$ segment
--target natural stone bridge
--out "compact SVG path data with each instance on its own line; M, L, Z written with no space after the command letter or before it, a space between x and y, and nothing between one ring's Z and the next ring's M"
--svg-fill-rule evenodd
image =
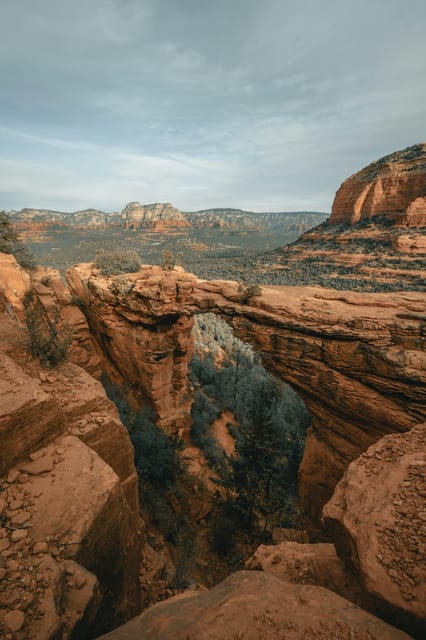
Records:
M189 427L192 395L187 369L193 353L193 314L208 312L218 313L232 325L237 335L262 355L264 366L275 375L291 384L304 400L313 418L300 471L300 494L305 507L313 518L319 519L323 505L330 497L337 482L350 461L387 433L403 432L426 419L426 369L425 336L426 308L424 294L414 292L361 294L313 287L291 287L263 286L261 295L243 305L237 283L200 280L183 270L165 271L158 267L142 267L140 273L104 278L90 265L79 265L68 271L68 281L73 294L80 299L92 333L106 355L127 382L142 390L151 402L162 424L177 431Z

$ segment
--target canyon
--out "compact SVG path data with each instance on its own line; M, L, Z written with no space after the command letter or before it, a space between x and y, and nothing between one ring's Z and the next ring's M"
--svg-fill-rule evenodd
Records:
M40 267L30 274L19 266L12 254L0 254L0 587L0 634L9 640L89 640L106 633L109 640L135 640L139 638L280 638L393 639L422 638L426 627L425 505L426 385L426 301L423 289L366 292L311 286L250 285L227 280L203 279L179 267L142 264L139 271L106 276L92 263L73 265L66 274L66 282L57 271ZM164 561L151 549L140 513L138 481L129 434L100 382L103 373L133 393L138 402L153 409L163 430L189 443L194 389L188 374L194 350L194 316L208 312L222 317L233 329L235 335L252 346L268 371L290 384L307 405L312 418L299 471L299 498L306 514L306 528L315 543L288 541L260 547L244 567L210 590L195 585L141 613L141 584L164 571ZM346 248L375 221L377 247L395 228L400 248L410 257L423 255L424 224L423 208L426 145L418 145L380 160L348 179L338 191L329 223L307 233L297 246L306 248L331 230ZM28 308L56 332L72 326L67 359L52 369L28 352ZM127 225L151 224L150 213L134 202L129 212ZM281 257L296 250L289 246L279 251Z

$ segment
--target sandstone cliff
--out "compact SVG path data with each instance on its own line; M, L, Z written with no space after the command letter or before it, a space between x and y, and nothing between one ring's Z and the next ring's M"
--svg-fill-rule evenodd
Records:
M188 382L188 365L193 352L192 315L207 311L219 313L234 327L239 337L248 342L261 354L266 368L292 385L305 401L313 417L300 472L300 494L304 505L312 517L318 520L323 506L349 463L385 434L406 431L425 418L425 343L423 328L426 310L424 295L417 293L374 294L340 293L332 290L310 287L262 287L262 295L243 303L236 283L219 281L203 281L181 270L165 271L157 267L143 267L139 273L105 279L89 264L70 269L68 279L72 290L81 300L93 334L126 380L137 388L141 386L163 423L176 432L188 426L191 401L191 389Z
M372 163L346 180L337 192L333 205L329 224L334 225L342 223L354 224L360 220L382 215L387 221L407 226L426 226L426 143L420 143L401 151L395 152Z

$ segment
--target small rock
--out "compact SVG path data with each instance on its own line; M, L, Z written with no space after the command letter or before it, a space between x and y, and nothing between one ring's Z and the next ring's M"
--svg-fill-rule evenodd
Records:
M25 620L25 615L22 611L18 610L13 610L9 612L4 616L4 623L12 632L16 632L20 630L24 624Z
M21 525L27 522L30 518L30 514L24 511L20 511L10 519L13 525Z
M34 595L31 593L25 593L22 598L21 605L20 605L23 610L26 610L34 601Z
M18 478L20 474L18 470L17 469L13 469L8 473L7 480L8 483L14 483Z
M0 498L0 514L3 514L7 507L7 503L5 499L4 498Z
M77 589L81 589L86 583L87 581L86 577L81 575L82 576L77 576L75 579L75 585Z
M0 540L0 553L9 548L10 544L9 540L6 538L4 538Z
M28 474L23 473L21 474L20 474L18 478L18 482L21 484L24 484L28 482L30 478Z
M24 539L27 535L27 530L25 529L17 529L12 532L11 537L12 542L17 542Z
M40 449L28 455L31 461L34 461L39 459L44 456L44 450Z
M35 554L43 553L48 553L48 544L45 542L41 541L35 543L32 548L32 552Z
M43 473L50 472L53 468L53 458L45 456L29 463L25 463L20 466L20 470L31 475L39 475Z

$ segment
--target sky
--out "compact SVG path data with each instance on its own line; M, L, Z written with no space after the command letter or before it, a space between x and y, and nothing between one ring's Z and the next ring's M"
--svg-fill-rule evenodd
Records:
M345 178L381 156L426 140L426 0L141 0L0 0L0 209L34 207L71 211L90 207L119 212L127 202L171 202L182 210L222 207L238 207L253 211L330 210L335 192Z

